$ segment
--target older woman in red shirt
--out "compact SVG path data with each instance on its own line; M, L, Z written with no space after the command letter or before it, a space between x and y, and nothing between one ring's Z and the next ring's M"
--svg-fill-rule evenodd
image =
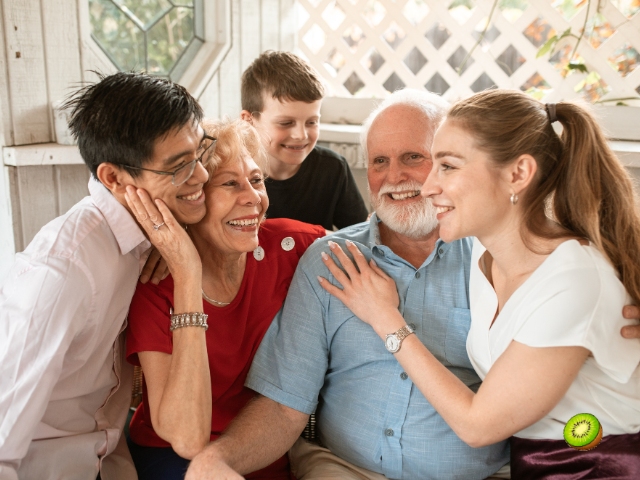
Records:
M151 240L166 260L173 275L157 284L139 284L130 308L127 344L127 360L135 365L141 365L144 373L143 399L130 424L130 448L140 479L183 479L189 462L209 441L217 438L230 422L255 394L243 385L251 363L263 336L282 305L299 259L310 244L325 233L324 228L286 219L264 220L269 203L264 183L266 153L254 128L242 121L204 121L203 127L208 135L217 139L215 152L202 159L211 176L204 189L207 214L199 224L190 226L187 233L171 224L168 211L158 206L159 212L153 212L153 204L145 210L150 216L155 214L168 225L147 230ZM288 457L284 456L272 465L246 478L289 479ZM180 326L180 313L191 313L197 324L202 322L202 314L208 315L208 330L200 326ZM181 201L201 201L199 191ZM143 193L137 208L142 210Z

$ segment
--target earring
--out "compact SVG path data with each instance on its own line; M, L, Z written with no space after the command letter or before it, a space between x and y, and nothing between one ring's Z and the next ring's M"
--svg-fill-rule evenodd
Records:
M517 194L513 193L512 192L510 199L512 205L516 205L519 199Z

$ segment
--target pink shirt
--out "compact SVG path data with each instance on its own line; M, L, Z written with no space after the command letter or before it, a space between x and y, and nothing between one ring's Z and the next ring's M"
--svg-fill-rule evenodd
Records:
M131 215L98 181L89 180L90 196L83 199L67 213L44 226L25 251L16 255L16 261L0 289L0 480L95 479L100 469L103 480L136 478L122 433L130 401L132 369L124 360L124 332L129 305L150 244Z

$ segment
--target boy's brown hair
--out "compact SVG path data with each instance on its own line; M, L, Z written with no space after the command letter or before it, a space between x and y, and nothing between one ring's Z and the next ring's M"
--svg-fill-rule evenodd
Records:
M265 51L243 73L241 83L241 99L242 109L254 114L262 112L264 107L263 100L263 94L270 95L277 100L298 101L309 103L320 100L324 97L325 89L322 81L317 72L306 62L292 53L280 51Z

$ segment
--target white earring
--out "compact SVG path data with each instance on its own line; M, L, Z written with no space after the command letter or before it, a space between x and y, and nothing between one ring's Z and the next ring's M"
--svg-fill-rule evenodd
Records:
M519 199L517 194L513 193L512 192L510 199L512 205L516 205Z

